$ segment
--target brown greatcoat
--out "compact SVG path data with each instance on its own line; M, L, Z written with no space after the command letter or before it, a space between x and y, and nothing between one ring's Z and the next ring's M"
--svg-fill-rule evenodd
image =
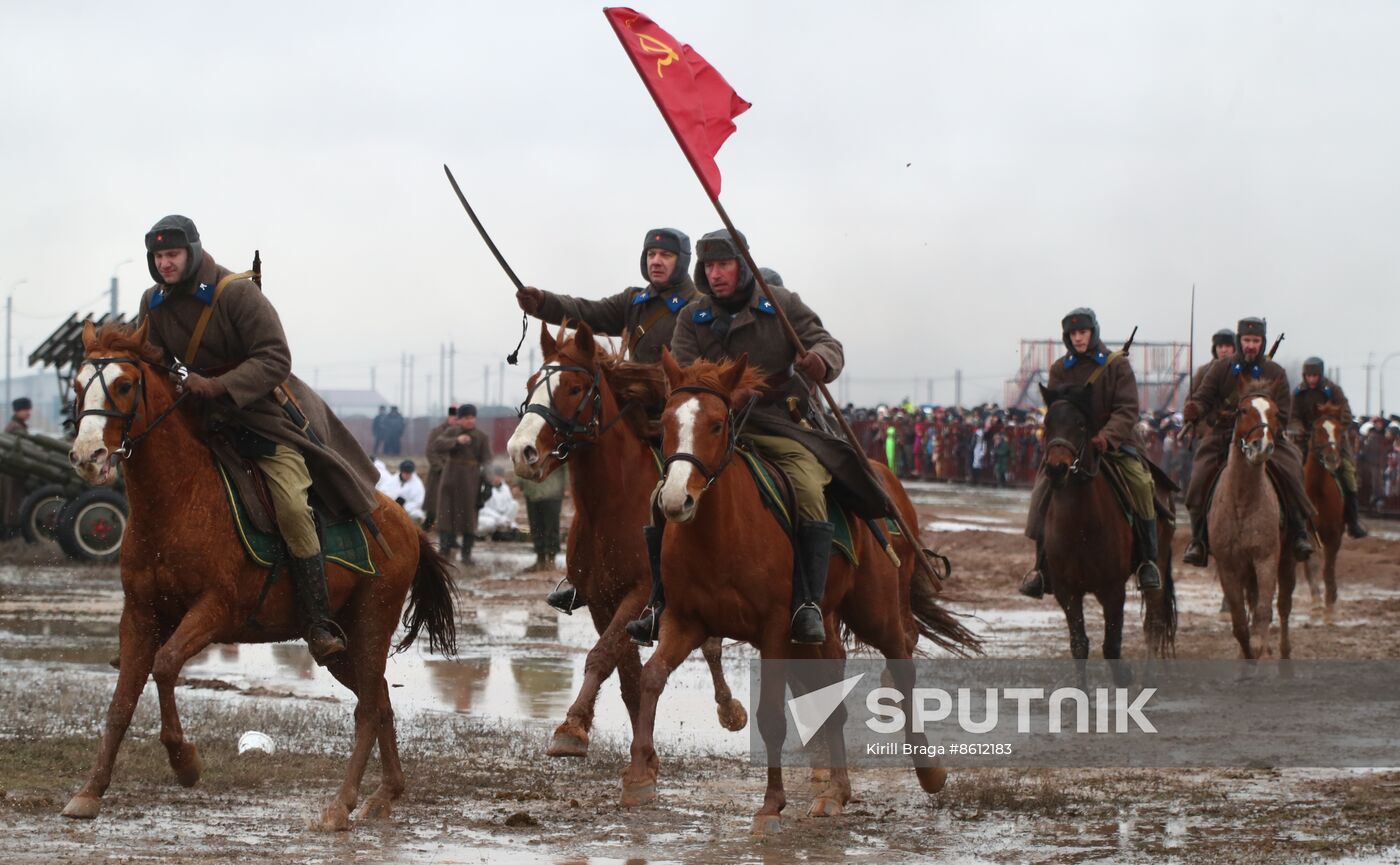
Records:
M587 323L596 333L624 338L629 346L630 359L645 363L659 363L662 348L671 344L680 314L699 297L694 283L688 275L679 287L649 285L645 287L632 287L612 296L594 301L546 292L537 316L547 323L560 324L567 320Z
M7 475L0 475L0 514L3 518L3 524L0 529L6 529L17 526L19 521L19 507L27 493L19 480ZM3 432L14 435L28 435L27 423L17 417L12 417Z
M1233 442L1235 420L1233 416L1242 392L1257 386L1276 404L1279 427L1275 434L1275 449L1269 460L1269 473L1282 494L1283 506L1295 514L1301 514L1311 519L1315 512L1303 488L1301 453L1284 432L1291 429L1291 401L1287 373L1279 364L1267 359L1259 361L1259 378L1255 378L1251 370L1231 359L1220 359L1211 364L1187 402L1198 407L1201 426L1208 418L1213 424L1201 440L1196 452L1191 481L1186 497L1187 507L1199 518L1204 518L1203 506L1219 471L1224 466Z
M475 533L477 514L476 504L483 468L489 462L491 454L488 434L478 429L466 430L454 425L436 438L430 446L430 453L436 453L443 464L436 511L436 525L439 532L467 536L468 544ZM459 435L469 435L470 441L465 444L458 442Z
M333 519L368 516L376 508L375 487L379 474L369 457L317 393L291 373L291 356L279 315L252 279L230 281L219 298L195 358L184 358L191 336L219 280L230 273L206 252L199 270L191 281L195 290L170 290L154 285L142 296L138 320L149 321L148 339L170 358L179 358L193 370L218 379L227 388L227 395L198 406L207 426L221 425L250 431L268 441L297 450L305 459L315 494ZM284 382L322 443L314 443L290 420L271 393Z
M1090 347L1086 355L1076 355L1072 352L1056 360L1049 370L1047 388L1053 390L1070 385L1084 386L1098 372L1091 388L1091 405L1093 413L1090 423L1094 433L1103 433L1112 451L1127 445L1137 447L1134 431L1139 415L1138 389L1131 363L1126 356L1113 356L1101 340ZM1032 491L1025 534L1038 541L1042 536L1050 483L1044 472L1038 472L1035 485Z
M455 426L450 420L444 420L428 432L425 446L428 465L428 471L425 489L424 507L427 514L431 516L436 514L437 502L445 457L435 452L433 448L434 441L441 435Z
M1293 393L1291 407L1292 423L1300 441L1306 442L1318 415L1318 410L1321 406L1330 404L1340 406L1343 431L1341 438L1341 452L1349 458L1352 454L1350 431L1354 418L1348 399L1340 386L1323 376L1316 388L1310 388L1305 382L1300 384Z
M701 286L699 299L679 318L670 348L680 364L687 365L700 358L717 362L748 354L750 364L768 374L771 391L752 409L745 430L759 434L783 436L804 445L832 475L841 499L851 505L862 518L877 518L885 515L885 498L861 463L866 457L845 439L795 422L787 406L789 397L797 399L799 416L806 418L813 398L804 380L793 373L792 364L798 354L783 331L775 310L755 285L748 303L729 319L727 333L716 332L715 322L729 316L716 302L706 286ZM795 293L782 287L769 285L807 350L820 356L827 365L826 382L832 382L844 368L843 346L825 328L819 316Z

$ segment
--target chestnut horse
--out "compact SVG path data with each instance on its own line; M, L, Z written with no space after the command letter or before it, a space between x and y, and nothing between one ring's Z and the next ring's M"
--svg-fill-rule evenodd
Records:
M74 381L79 430L70 456L80 474L91 483L111 483L118 459L125 458L124 475L131 514L119 557L124 599L121 617L119 672L95 766L82 789L65 806L64 817L94 818L110 781L115 757L149 675L155 679L161 714L161 738L178 781L187 788L198 782L204 764L181 728L174 688L183 665L212 643L259 643L300 639L301 633L289 579L284 574L258 606L267 571L246 558L221 478L192 407L176 396L158 349L145 342L146 329L106 326L98 336L90 323L83 332L85 358ZM400 506L381 495L374 516L394 556L370 549L380 575L371 577L327 562L326 573L333 617L347 637L347 650L332 658L327 669L357 696L354 745L345 781L320 816L320 828L347 830L368 758L378 742L382 771L382 785L363 803L358 818L385 818L404 787L384 666L401 613L407 630L396 649L405 649L425 629L433 652L455 653L454 590L446 564ZM402 607L412 587L407 613Z
M597 694L604 681L617 669L621 694L634 726L637 718L641 665L637 648L626 635L622 626L640 615L651 590L650 566L641 530L650 520L650 498L659 479L658 463L645 437L645 408L659 409L665 401L665 380L657 365L625 362L599 345L586 323L571 337L555 339L542 324L540 342L545 365L530 378L524 413L507 447L518 476L541 481L567 461L576 513L567 539L566 560L569 581L582 593L599 636L586 658L583 685L547 748L550 756L586 757ZM712 676L719 720L725 728L734 732L747 726L747 712L723 679L720 640L707 641L702 648Z
M1281 523L1281 499L1267 473L1267 464L1275 448L1278 425L1278 407L1262 389L1249 389L1240 395L1227 462L1216 483L1207 519L1212 554L1231 617L1233 631L1244 659L1257 659L1272 655L1272 608L1276 591L1279 617L1279 654L1284 659L1291 657L1288 627L1295 577L1294 562Z
M658 645L643 670L641 711L622 784L624 806L654 800L659 766L653 738L657 704L671 671L708 637L726 637L752 643L765 661L799 658L845 659L837 625L839 618L856 638L882 652L895 685L908 697L914 678L911 656L920 635L956 652L977 648L979 640L934 602L932 581L925 575L915 576L914 538L891 538L903 562L897 570L862 523L853 540L859 568L839 554L832 555L822 608L827 638L822 646L794 645L789 640L793 547L787 534L767 510L752 475L741 460L734 460L736 415L763 384L763 373L747 366L747 357L721 364L702 361L682 370L666 350L661 361L672 390L663 417L663 447L668 467L657 498L668 522L662 546L662 573L667 602L661 618ZM768 754L768 782L764 803L752 823L756 835L778 830L784 802L781 753L787 727L784 715L785 665L764 664L757 720ZM845 710L839 706L827 726L831 774L808 810L813 817L839 814L851 797L842 735ZM887 467L870 461L908 525L919 525L913 505ZM947 772L928 759L915 759L917 775L925 792L938 792ZM923 746L924 735L906 727L906 741Z
M1065 614L1069 629L1072 658L1087 660L1090 644L1084 621L1084 598L1091 593L1099 601L1104 617L1103 657L1107 660L1120 660L1127 581L1133 571L1133 530L1108 479L1101 471L1102 461L1090 442L1093 435L1091 392L1089 386L1069 385L1052 390L1040 387L1047 411L1044 423L1045 448L1042 465L1051 483L1044 524L1044 551L1050 586ZM1158 566L1162 579L1162 588L1143 591L1143 631L1150 657L1174 655L1177 618L1171 563L1172 519L1158 519ZM1114 667L1115 675L1128 673L1126 668Z
M1323 550L1323 579L1325 586L1325 602L1324 615L1331 613L1337 601L1336 562L1343 539L1345 524L1342 494L1334 474L1340 466L1342 438L1346 433L1339 404L1325 404L1320 407L1318 416L1309 432L1309 449L1304 475L1305 491L1317 512L1314 522ZM1314 605L1319 606L1324 600L1315 582L1313 561L1310 557L1303 565Z

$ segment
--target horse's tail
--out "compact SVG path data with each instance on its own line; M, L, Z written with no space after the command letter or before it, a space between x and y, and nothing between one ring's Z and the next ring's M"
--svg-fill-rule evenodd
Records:
M959 656L965 657L971 654L982 654L982 644L980 638L961 623L958 616L939 605L932 580L916 562L910 588L910 604L920 635L942 648Z
M1168 554L1164 567L1161 571L1162 587L1157 592L1143 592L1143 631L1150 657L1165 658L1175 656L1175 643L1178 621L1172 566L1172 557Z
M456 592L448 562L431 544L427 536L419 531L419 560L412 587L409 602L401 620L407 631L395 647L395 652L400 652L411 646L422 630L426 627L430 651L436 654L453 655L457 652L455 617Z

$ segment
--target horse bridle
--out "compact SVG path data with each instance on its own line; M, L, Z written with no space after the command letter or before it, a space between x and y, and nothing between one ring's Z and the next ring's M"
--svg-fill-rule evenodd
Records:
M663 479L673 462L686 462L695 467L707 481L702 491L709 489L731 461L737 446L738 435L747 421L748 417L757 401L756 396L746 402L738 412L728 406L726 415L727 441L725 450L717 466L713 470L698 456L690 452L678 451L665 457L663 461ZM695 393L714 396L730 407L730 396L715 389L701 385L685 385L672 388L670 392L672 396L679 393Z
M104 405L111 404L113 408L80 409L76 392L74 403L74 425L80 425L83 419L90 416L121 419L123 425L121 431L122 443L112 456L121 459L128 459L137 445L178 408L190 393L182 387L180 394L169 407L160 413L150 422L145 430L133 437L130 432L143 406L149 406L146 384L146 363L175 376L182 385L188 375L188 369L182 364L168 367L160 364L126 356L84 358L78 369L89 365L95 368L95 375L84 387L89 388L95 380L100 386L104 397ZM107 366L126 363L136 366L140 374L135 389L131 411L125 412L116 409L116 403L105 380L104 370Z
M1073 454L1074 458L1069 467L1069 474L1080 476L1087 479L1096 476L1099 470L1097 466L1091 471L1083 467L1085 462L1084 456L1092 437L1088 437L1077 446L1064 437L1057 436L1046 441L1042 463L1043 467L1051 449L1056 446L1061 446ZM1056 400L1056 402L1064 402L1079 411L1079 406L1069 400Z
M593 371L580 366L563 364L546 364L539 369L542 376L529 391L516 413L520 419L530 414L539 415L555 436L556 444L549 454L563 464L576 447L594 443L639 403L632 401L621 406L616 417L605 423L601 423L602 409L602 394L597 377ZM552 377L557 373L577 372L588 379L588 387L571 416L566 417L556 410L553 405L554 395ZM546 389L548 401L543 403L532 402L535 393L542 384ZM579 422L584 410L590 403L593 408L588 422Z

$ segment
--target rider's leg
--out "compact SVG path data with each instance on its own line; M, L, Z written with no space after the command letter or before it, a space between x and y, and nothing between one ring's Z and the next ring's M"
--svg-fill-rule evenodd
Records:
M645 526L643 530L652 582L651 594L647 604L639 618L625 624L624 629L634 643L645 646L651 646L659 635L660 616L665 606L664 586L662 582L661 555L664 521L656 524Z
M1137 549L1139 561L1136 570L1139 589L1157 589L1161 587L1161 576L1156 562L1158 550L1153 480L1150 471L1135 453L1125 448L1120 451L1111 451L1105 454L1118 466L1126 483L1134 514L1134 526L1137 536Z
M296 450L277 444L274 454L256 460L266 476L278 527L292 557L289 571L293 580L299 615L306 629L305 638L311 653L318 663L324 664L329 657L345 650L345 644L331 618L321 545L308 499L311 481L304 459Z
M1050 588L1048 575L1045 565L1043 532L1046 509L1049 501L1050 481L1044 473L1039 472L1031 494L1025 534L1035 542L1035 561L1033 566L1024 577L1019 590L1021 594L1038 599Z
M1309 523L1315 516L1315 511L1306 493L1303 481L1302 463L1297 449L1287 437L1279 437L1269 461L1273 469L1272 475L1278 484L1284 500L1280 502L1287 514L1292 551L1296 560L1305 561L1314 550L1310 540Z
M1199 442L1195 455L1185 501L1190 517L1192 538L1183 555L1183 563L1203 567L1208 563L1207 500L1222 461L1222 451L1228 444L1228 436L1223 445L1217 435Z
M1347 533L1354 538L1362 538L1367 536L1368 532L1359 520L1357 497L1357 481L1354 461L1347 448L1342 448L1341 460L1337 475L1342 490L1344 502L1344 514Z

